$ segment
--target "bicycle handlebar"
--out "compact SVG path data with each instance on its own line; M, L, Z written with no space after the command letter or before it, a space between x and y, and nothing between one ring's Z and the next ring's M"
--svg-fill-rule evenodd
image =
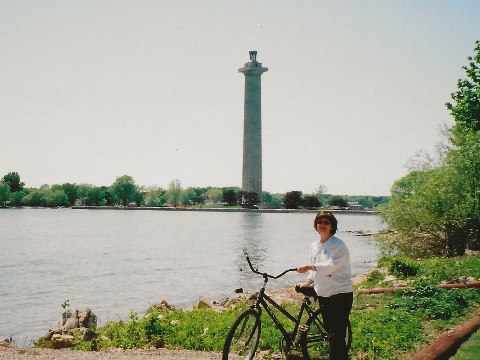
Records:
M258 271L258 269L254 269L252 264L248 255L249 254L245 252L245 257L247 261L252 272L261 275L265 278L268 278L277 279L289 272L297 271L297 268L291 268L286 270L280 274L276 276L271 275L267 273L263 273Z

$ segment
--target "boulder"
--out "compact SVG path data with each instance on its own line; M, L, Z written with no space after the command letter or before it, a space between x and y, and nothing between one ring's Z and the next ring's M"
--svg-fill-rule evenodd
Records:
M74 336L70 335L54 334L51 339L51 344L52 348L57 349L73 347L75 344L75 340Z
M69 310L62 312L62 319L49 329L47 334L43 337L47 340L52 341L52 346L63 346L62 343L68 344L70 340L62 338L56 335L71 335L80 333L81 336L89 338L96 337L95 329L97 325L97 317L89 308L81 311L77 310L73 311ZM87 329L93 330L87 333ZM54 341L54 336L56 340Z
M4 338L4 339L0 341L0 346L6 347L10 347L12 344L12 338L10 337L6 338Z
M212 309L214 308L213 304L212 304L207 300L202 297L200 297L198 301L195 305L194 307L198 309Z

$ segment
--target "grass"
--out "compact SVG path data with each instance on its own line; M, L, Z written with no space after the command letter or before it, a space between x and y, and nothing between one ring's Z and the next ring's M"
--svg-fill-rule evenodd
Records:
M407 358L420 346L433 340L441 333L464 321L472 311L480 308L480 291L476 289L464 289L444 290L434 286L441 282L448 282L468 276L480 279L480 261L478 256L450 259L413 260L400 257L385 259L380 262L382 267L369 273L367 282L360 286L376 287L385 285L385 277L394 273L396 277L408 282L412 286L409 290L377 296L363 295L355 295L351 317L353 340L351 351L352 359L363 360L377 359L390 360ZM223 343L230 326L238 315L249 306L246 302L220 313L211 309L180 310L159 312L153 311L140 318L134 310L130 312L128 320L122 321L115 321L97 330L98 336L94 342L79 341L76 348L83 350L97 350L110 347L125 348L161 347L213 351L221 351ZM264 315L262 319L262 333L259 348L273 353L279 350L280 336L270 319ZM284 304L293 314L298 310L298 305ZM36 346L49 346L48 341L39 341Z
M480 331L476 330L478 331L472 335L469 340L462 345L457 352L451 359L454 360L463 360L480 359Z

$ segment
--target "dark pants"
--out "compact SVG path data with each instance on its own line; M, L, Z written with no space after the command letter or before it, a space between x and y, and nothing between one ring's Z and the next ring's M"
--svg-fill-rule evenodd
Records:
M329 334L329 360L348 360L348 352L345 340L349 315L352 307L353 299L353 293L341 293L328 297L318 297L321 305L324 324Z

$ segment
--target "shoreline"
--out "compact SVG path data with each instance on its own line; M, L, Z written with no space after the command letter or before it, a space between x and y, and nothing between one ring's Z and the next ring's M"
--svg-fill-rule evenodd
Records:
M167 211L190 211L213 212L240 212L263 213L316 213L322 209L315 209L311 210L307 209L258 209L236 208L202 208L180 207L129 207L107 206L72 206L71 209L76 210L134 210ZM342 214L374 215L379 215L379 211L373 210L350 210L330 209L331 213Z

